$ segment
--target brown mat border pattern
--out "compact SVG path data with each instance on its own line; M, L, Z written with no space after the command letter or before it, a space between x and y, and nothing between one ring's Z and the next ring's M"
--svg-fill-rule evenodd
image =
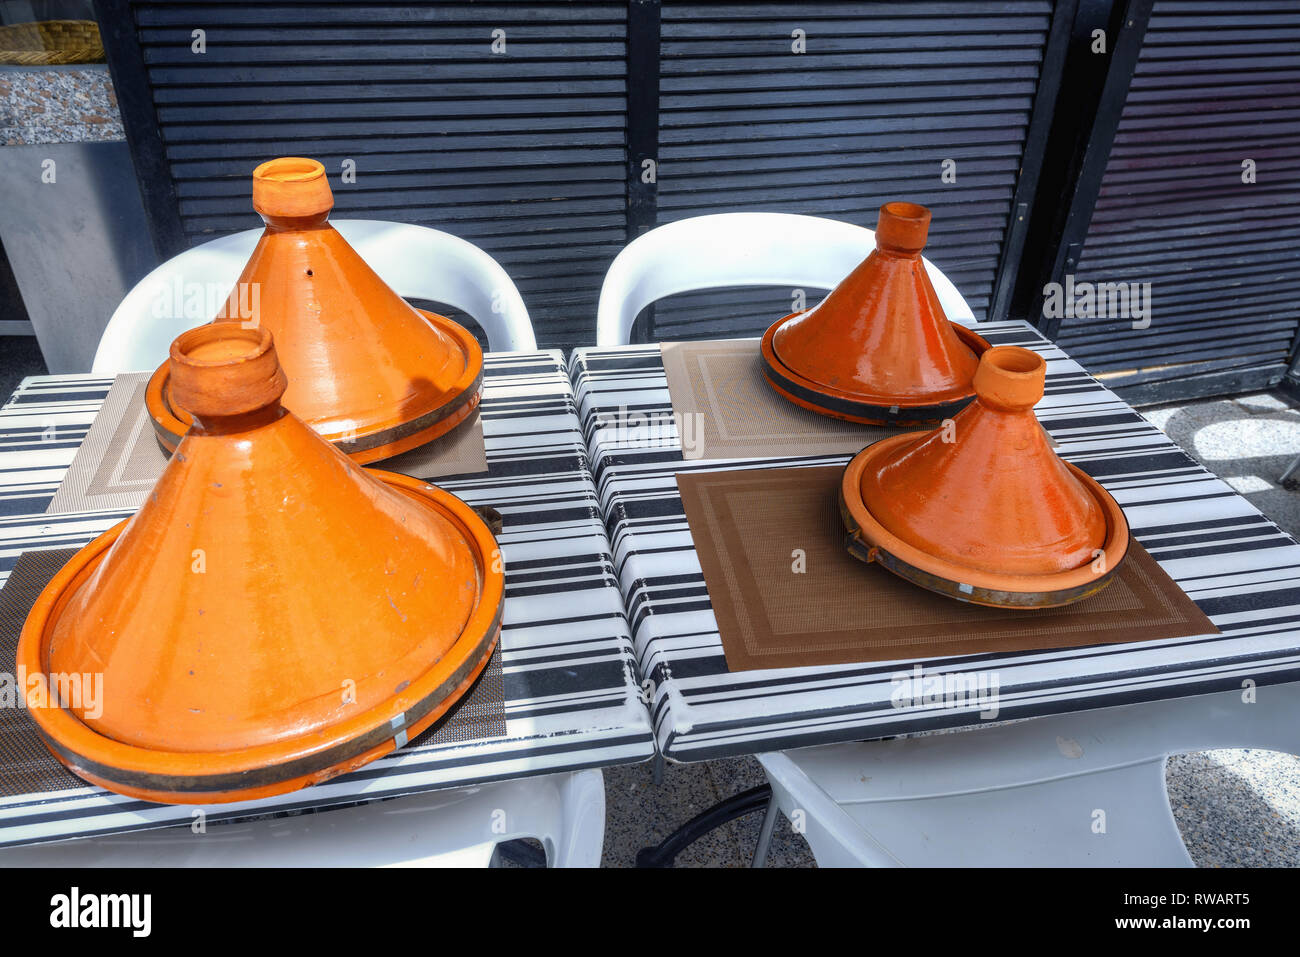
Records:
M929 592L847 554L837 498L842 468L833 466L677 473L677 481L730 670L738 671L1039 650L1217 634L1218 629L1135 539L1128 557L1110 586L1084 601L1054 609L1014 610L978 606Z

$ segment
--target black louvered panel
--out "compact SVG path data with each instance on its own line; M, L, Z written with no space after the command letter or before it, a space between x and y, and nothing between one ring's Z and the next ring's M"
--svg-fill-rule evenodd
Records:
M521 288L541 344L569 346L593 337L595 301L603 271L625 241L626 3L461 3L371 4L352 1L307 3L140 2L133 5L164 144L190 243L259 224L249 204L249 173L258 162L279 155L306 155L322 160L330 174L338 218L372 218L426 224L464 237L496 256ZM493 30L505 30L506 55L493 55L490 44ZM191 52L191 30L205 29L207 53ZM356 184L341 183L342 162L356 161Z
M1107 373L1112 385L1187 378L1185 393L1223 391L1212 373L1252 367L1284 367L1300 320L1300 107L1300 5L1293 2L1256 2L1240 9L1209 0L1156 0L1075 275L1077 282L1151 283L1151 326L1143 331L1123 317L1064 319L1057 338L1089 369ZM1257 183L1242 183L1242 162L1255 160Z
M793 301L795 289L791 287L759 287L704 290L667 297L658 301L654 308L654 327L656 339L725 338L742 335L758 336L773 322L794 311ZM813 306L824 297L827 290L806 287L803 291L806 306Z
M981 319L987 309L1007 225L1053 6L1052 2L964 2L664 4L658 189L660 223L715 212L762 210L811 214L874 227L879 205L895 198L921 202L935 211L928 255L951 277ZM789 306L790 290L676 297L656 310L655 334L662 338L758 332ZM956 160L956 183L941 182L943 160ZM794 29L806 31L807 53L792 53Z

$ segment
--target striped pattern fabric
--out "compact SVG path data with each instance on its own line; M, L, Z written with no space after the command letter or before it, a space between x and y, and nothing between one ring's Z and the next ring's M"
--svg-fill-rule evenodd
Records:
M640 669L648 685L657 743L667 759L689 761L976 724L981 706L960 695L932 704L903 701L895 679L913 674L914 661L729 673L673 473L689 471L845 464L849 455L684 461L658 345L576 350L569 363L618 578L628 610ZM1200 466L1026 322L979 324L978 329L994 345L1022 345L1040 352L1048 362L1047 394L1036 410L1064 457L1100 481L1123 506L1135 536L1221 630L1221 635L1048 651L924 660L924 673L997 678L1000 720L1043 715L1300 679L1300 546L1231 488Z
M506 601L501 646L506 722L505 736L403 750L344 777L274 799L205 807L207 820L308 809L525 776L644 761L654 755L649 719L635 674L632 647L561 355L557 352L489 354L486 361L482 416L489 472L440 484L472 505L490 505L505 516L501 544L506 564ZM44 376L26 379L0 412L0 583L24 550L78 547L132 512L119 510L43 515L113 380L86 376ZM149 804L89 786L65 791L18 796L0 801L0 846L117 832L191 821L194 807Z

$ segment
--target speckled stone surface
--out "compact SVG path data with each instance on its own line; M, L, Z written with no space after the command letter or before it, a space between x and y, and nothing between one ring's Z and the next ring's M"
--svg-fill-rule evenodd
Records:
M9 67L0 70L0 144L12 146L121 140L124 134L117 102L107 68L103 66L57 66L34 68Z
M1300 455L1300 412L1272 394L1253 394L1230 398L1154 407L1142 410L1142 414L1194 458L1224 480L1292 536L1300 538L1300 493L1282 488L1277 481L1293 459Z
M1220 750L1175 756L1166 765L1166 784L1176 823L1193 860L1201 867L1300 867L1300 757L1262 750Z
M691 818L724 799L765 782L765 776L757 760L747 757L692 764L666 764L661 783L654 785L652 763L603 769L606 793L606 828L602 867L633 867L638 850L657 844ZM749 867L764 813L757 811L713 831L688 847L675 861L677 867ZM773 867L816 866L808 845L783 816L777 821L767 865Z

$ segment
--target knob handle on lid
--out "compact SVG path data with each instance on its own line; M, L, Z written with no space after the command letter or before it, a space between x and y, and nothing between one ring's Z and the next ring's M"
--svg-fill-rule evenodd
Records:
M176 404L202 422L247 415L263 409L276 409L288 383L277 356L270 331L264 328L245 328L236 323L224 322L200 326L181 335L173 343L170 350L171 395Z
M322 163L312 159L299 157L282 157L263 163L256 168L253 174L252 198L254 208L268 224L281 219L300 221L304 219L325 219L333 206L332 194Z
M1046 363L1042 356L1030 350L1015 346L999 346L988 349L981 357L973 382L977 397L981 403L1009 411L1031 410L1044 395Z
M926 245L932 212L926 207L908 202L890 202L880 207L875 238L877 247L905 255L918 255Z

